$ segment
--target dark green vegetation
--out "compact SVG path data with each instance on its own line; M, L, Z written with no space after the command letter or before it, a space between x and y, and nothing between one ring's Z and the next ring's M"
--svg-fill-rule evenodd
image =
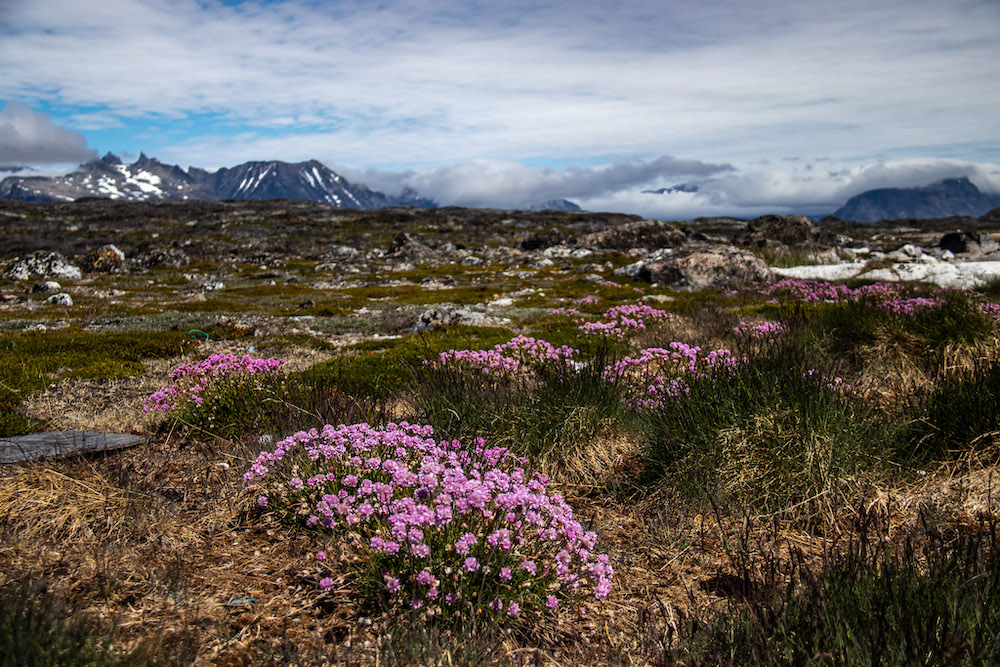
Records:
M56 331L32 331L4 335L0 340L0 436L32 432L36 427L17 410L24 397L61 378L94 378L109 379L137 375L144 372L143 359L178 357L190 344L188 333L179 331L98 333L69 328Z
M678 628L676 639L665 652L671 659L690 664L828 664L913 665L996 664L1000 655L1000 554L995 523L976 524L974 533L942 534L922 523L920 528L886 539L889 526L863 515L861 525L841 551L824 553L818 565L797 551L784 563L773 554L757 554L753 546L741 542L731 554L737 575L710 580L713 585L727 588L733 594L724 612L687 619ZM753 555L760 556L758 564L749 560Z
M0 435L67 426L59 408L37 417L50 400L86 418L119 403L141 418L142 399L170 380L168 368L222 351L293 359L281 377L232 378L212 384L201 405L134 421L149 445L100 457L0 469L0 567L10 573L0 595L0 652L9 664L271 664L996 664L1000 639L996 529L1000 417L1000 344L996 322L981 306L997 299L996 283L979 296L903 285L900 296L938 298L940 307L899 314L865 301L816 302L754 291L677 293L612 275L613 269L634 260L625 248L608 248L586 256L526 256L518 249L630 221L620 216L444 210L421 214L403 210L361 214L290 202L134 205L93 202L47 208L10 204L2 220L12 254L43 248L77 256L99 242L117 242L136 263L130 273L64 281L74 306L46 306L29 281L3 284L13 298L0 309ZM475 617L447 627L411 610L386 609L362 594L358 564L313 533L291 531L256 503L241 476L268 440L325 423L432 423L439 438L484 439L528 457L530 467L549 476L617 568L611 597L582 616L570 609L505 632ZM630 407L628 382L609 383L604 369L643 349L676 342L732 351L738 363L695 376L665 364L657 371L684 383L688 391L651 408ZM572 365L549 361L502 378L462 365L424 365L450 349L487 350L520 334L579 349ZM581 335L576 318L595 320L609 307L641 302L681 318L618 338ZM487 318L480 326L435 324L416 332L419 316L431 309L467 308ZM732 329L750 319L779 321L787 330L772 341L749 341ZM802 261L804 250L761 250L775 262ZM168 249L181 252L189 263L148 265ZM387 254L401 231L420 243ZM577 309L578 315L548 314L558 307ZM314 554L329 551L320 571ZM321 575L335 582L320 592Z

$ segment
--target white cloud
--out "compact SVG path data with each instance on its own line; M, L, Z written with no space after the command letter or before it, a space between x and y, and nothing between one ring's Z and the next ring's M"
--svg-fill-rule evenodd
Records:
M660 219L683 220L700 216L725 215L748 218L770 213L820 215L830 214L852 197L865 191L880 188L904 188L924 186L949 178L966 176L982 191L1000 193L1000 165L989 163L973 163L959 160L917 159L864 165L833 167L827 162L806 161L800 166L768 166L751 170L728 172L701 182L698 193L677 192L659 195L632 190L617 191L603 196L581 198L576 202L591 210L626 211Z
M662 156L652 160L631 159L599 167L572 166L561 169L528 166L513 162L478 160L421 172L413 171L398 173L369 170L361 172L337 168L349 178L382 190L395 193L407 186L440 202L455 205L517 208L560 198L592 198L653 183L672 183L679 179L695 177L702 178L732 170L730 165L678 159L670 156Z
M362 166L428 168L478 159L513 160L546 157L581 159L605 155L698 155L715 162L743 162L766 156L824 154L865 157L901 147L996 140L995 110L1000 104L1000 43L995 39L1000 13L995 1L944 3L933 0L814 2L587 2L438 3L413 1L310 3L303 0L229 7L218 2L109 0L98 3L36 0L16 4L9 21L19 29L0 38L0 59L6 64L0 99L52 100L54 90L62 106L103 107L113 117L167 122L194 114L215 114L234 125L229 133L166 144L155 152L177 161L203 162L202 154L226 165L250 157L318 158ZM306 133L275 134L283 128Z
M48 115L33 111L25 105L17 102L9 102L0 114L0 164L34 164L80 162L94 157L94 151L88 148L83 134L54 125Z

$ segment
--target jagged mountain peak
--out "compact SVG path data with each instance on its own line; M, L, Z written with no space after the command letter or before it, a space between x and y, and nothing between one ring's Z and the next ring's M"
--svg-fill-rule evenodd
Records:
M187 171L176 165L168 165L143 153L131 164L125 164L115 155L109 152L103 158L86 163L77 171L62 177L10 177L0 182L0 197L36 201L65 201L87 196L106 197L128 201L143 201L169 199L255 199L283 199L321 202L346 208L366 210L398 205L430 208L437 205L409 189L395 198L372 190L361 184L352 184L318 160L293 163L276 160L247 162L233 167L225 167L213 172L191 167Z

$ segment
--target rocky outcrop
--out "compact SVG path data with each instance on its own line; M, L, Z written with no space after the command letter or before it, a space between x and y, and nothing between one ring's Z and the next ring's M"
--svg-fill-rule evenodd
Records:
M656 249L678 247L687 242L688 238L684 232L669 223L656 220L643 220L613 226L584 236L580 240L581 244L601 249L623 250L634 248Z
M387 250L386 255L390 257L412 261L421 261L433 258L437 256L437 252L414 236L406 233L400 233L393 240Z
M8 266L3 274L5 278L21 281L40 278L54 278L70 280L78 280L82 278L82 269L68 262L62 254L55 252L37 252L25 258L15 258Z
M995 252L1000 249L1000 244L991 238L990 234L966 231L960 232L950 232L941 237L937 245L939 249L949 251L954 254L986 254Z
M754 247L790 246L812 248L829 248L838 244L838 236L832 232L819 227L806 217L797 215L765 215L748 222L745 232L736 239L739 244Z
M146 270L158 267L169 268L179 268L187 266L191 263L191 258L187 253L179 248L168 246L146 248L145 250L134 257L133 266L141 269Z
M661 249L643 260L616 270L615 274L665 286L671 289L682 291L696 291L708 289L737 289L756 282L769 280L773 275L766 263L750 251L726 244L713 244L697 242L678 249Z

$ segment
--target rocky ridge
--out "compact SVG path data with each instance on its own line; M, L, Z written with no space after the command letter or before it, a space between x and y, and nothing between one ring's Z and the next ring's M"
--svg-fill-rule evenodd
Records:
M124 201L198 200L246 199L251 200L284 199L296 201L314 201L352 209L369 210L398 205L428 208L436 204L407 188L399 196L391 196L348 181L316 160L298 163L275 161L250 162L212 172L192 167L186 171L177 165L168 165L142 154L133 164L126 164L109 152L103 158L81 165L77 171L60 177L9 177L0 182L0 198L36 202L70 201L85 197L98 197Z

